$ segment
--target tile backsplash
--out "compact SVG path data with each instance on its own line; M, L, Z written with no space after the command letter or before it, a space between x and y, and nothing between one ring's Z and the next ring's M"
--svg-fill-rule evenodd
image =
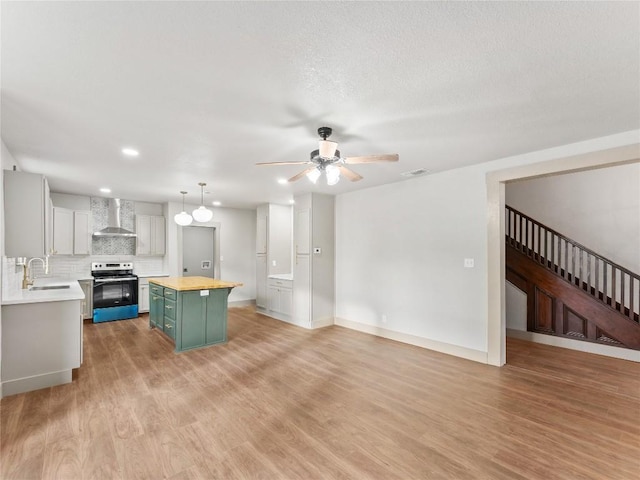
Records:
M136 239L133 237L92 237L92 255L135 255ZM108 226L109 205L109 199L100 197L91 197L91 210L93 226L93 231L98 231ZM133 201L124 200L120 200L120 211L121 227L131 231L135 231L135 205Z
M141 275L167 273L164 268L163 257L111 256L97 256L53 256L49 258L49 274L45 275L40 262L33 262L31 268L31 278L38 278L45 277L52 278L90 278L91 262L132 262L134 266L134 273ZM23 275L23 270L21 266L16 266L16 258L2 257L2 289L3 295L20 289Z

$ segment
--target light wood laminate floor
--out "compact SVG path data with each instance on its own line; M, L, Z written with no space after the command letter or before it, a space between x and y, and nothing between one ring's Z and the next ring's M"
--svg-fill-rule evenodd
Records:
M508 365L499 369L337 327L308 331L254 313L252 308L232 308L229 312L229 344L174 355L171 343L157 331L149 330L146 316L130 321L85 325L84 363L71 384L4 398L1 403L1 479L161 479L235 478L300 479L636 479L640 471L640 366L634 363L515 340L508 340Z

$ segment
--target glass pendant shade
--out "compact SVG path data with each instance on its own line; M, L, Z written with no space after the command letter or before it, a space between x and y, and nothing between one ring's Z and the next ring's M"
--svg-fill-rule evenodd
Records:
M204 187L207 184L202 182L198 184L201 188L201 205L197 209L193 210L192 215L194 219L198 222L203 223L207 222L211 220L213 216L213 212L204 206Z
M193 210L192 215L195 220L202 223L207 222L211 220L213 216L213 211L209 210L203 204L195 210Z
M337 144L338 143L326 140L320 140L319 143L319 156L323 158L327 158L328 159L334 157L337 148Z
M306 174L307 177L311 182L315 184L321 175L321 171L316 168L317 169L312 170Z
M179 213L174 216L174 219L175 223L181 226L187 226L191 224L193 220L192 216L188 214L185 210L184 205L184 196L187 192L183 191L179 192L182 194L183 198L183 207L182 212Z
M326 175L327 183L330 186L334 185L338 183L340 179L340 170L336 167L332 165L328 165L325 170Z
M175 215L174 218L175 223L181 226L186 226L190 225L193 221L193 219L191 215L184 211L180 213Z

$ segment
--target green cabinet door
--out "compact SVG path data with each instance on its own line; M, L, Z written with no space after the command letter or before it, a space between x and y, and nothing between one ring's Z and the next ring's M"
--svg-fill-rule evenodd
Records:
M164 298L161 294L155 293L150 287L149 296L150 296L149 303L149 321L150 327L155 327L163 330L164 310Z
M185 350L199 347L205 345L206 303L206 297L202 297L199 291L187 291L179 293L179 302L180 315L178 321L178 337L176 346L178 350Z
M226 342L227 312L227 302L230 289L222 288L209 291L209 295L206 299L206 344L210 344Z

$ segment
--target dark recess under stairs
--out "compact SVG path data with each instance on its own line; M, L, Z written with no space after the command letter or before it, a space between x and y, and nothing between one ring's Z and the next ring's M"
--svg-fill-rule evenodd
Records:
M506 279L527 294L527 331L640 350L640 326L638 313L640 301L640 276L616 264L567 237L532 219L507 205L506 210Z

